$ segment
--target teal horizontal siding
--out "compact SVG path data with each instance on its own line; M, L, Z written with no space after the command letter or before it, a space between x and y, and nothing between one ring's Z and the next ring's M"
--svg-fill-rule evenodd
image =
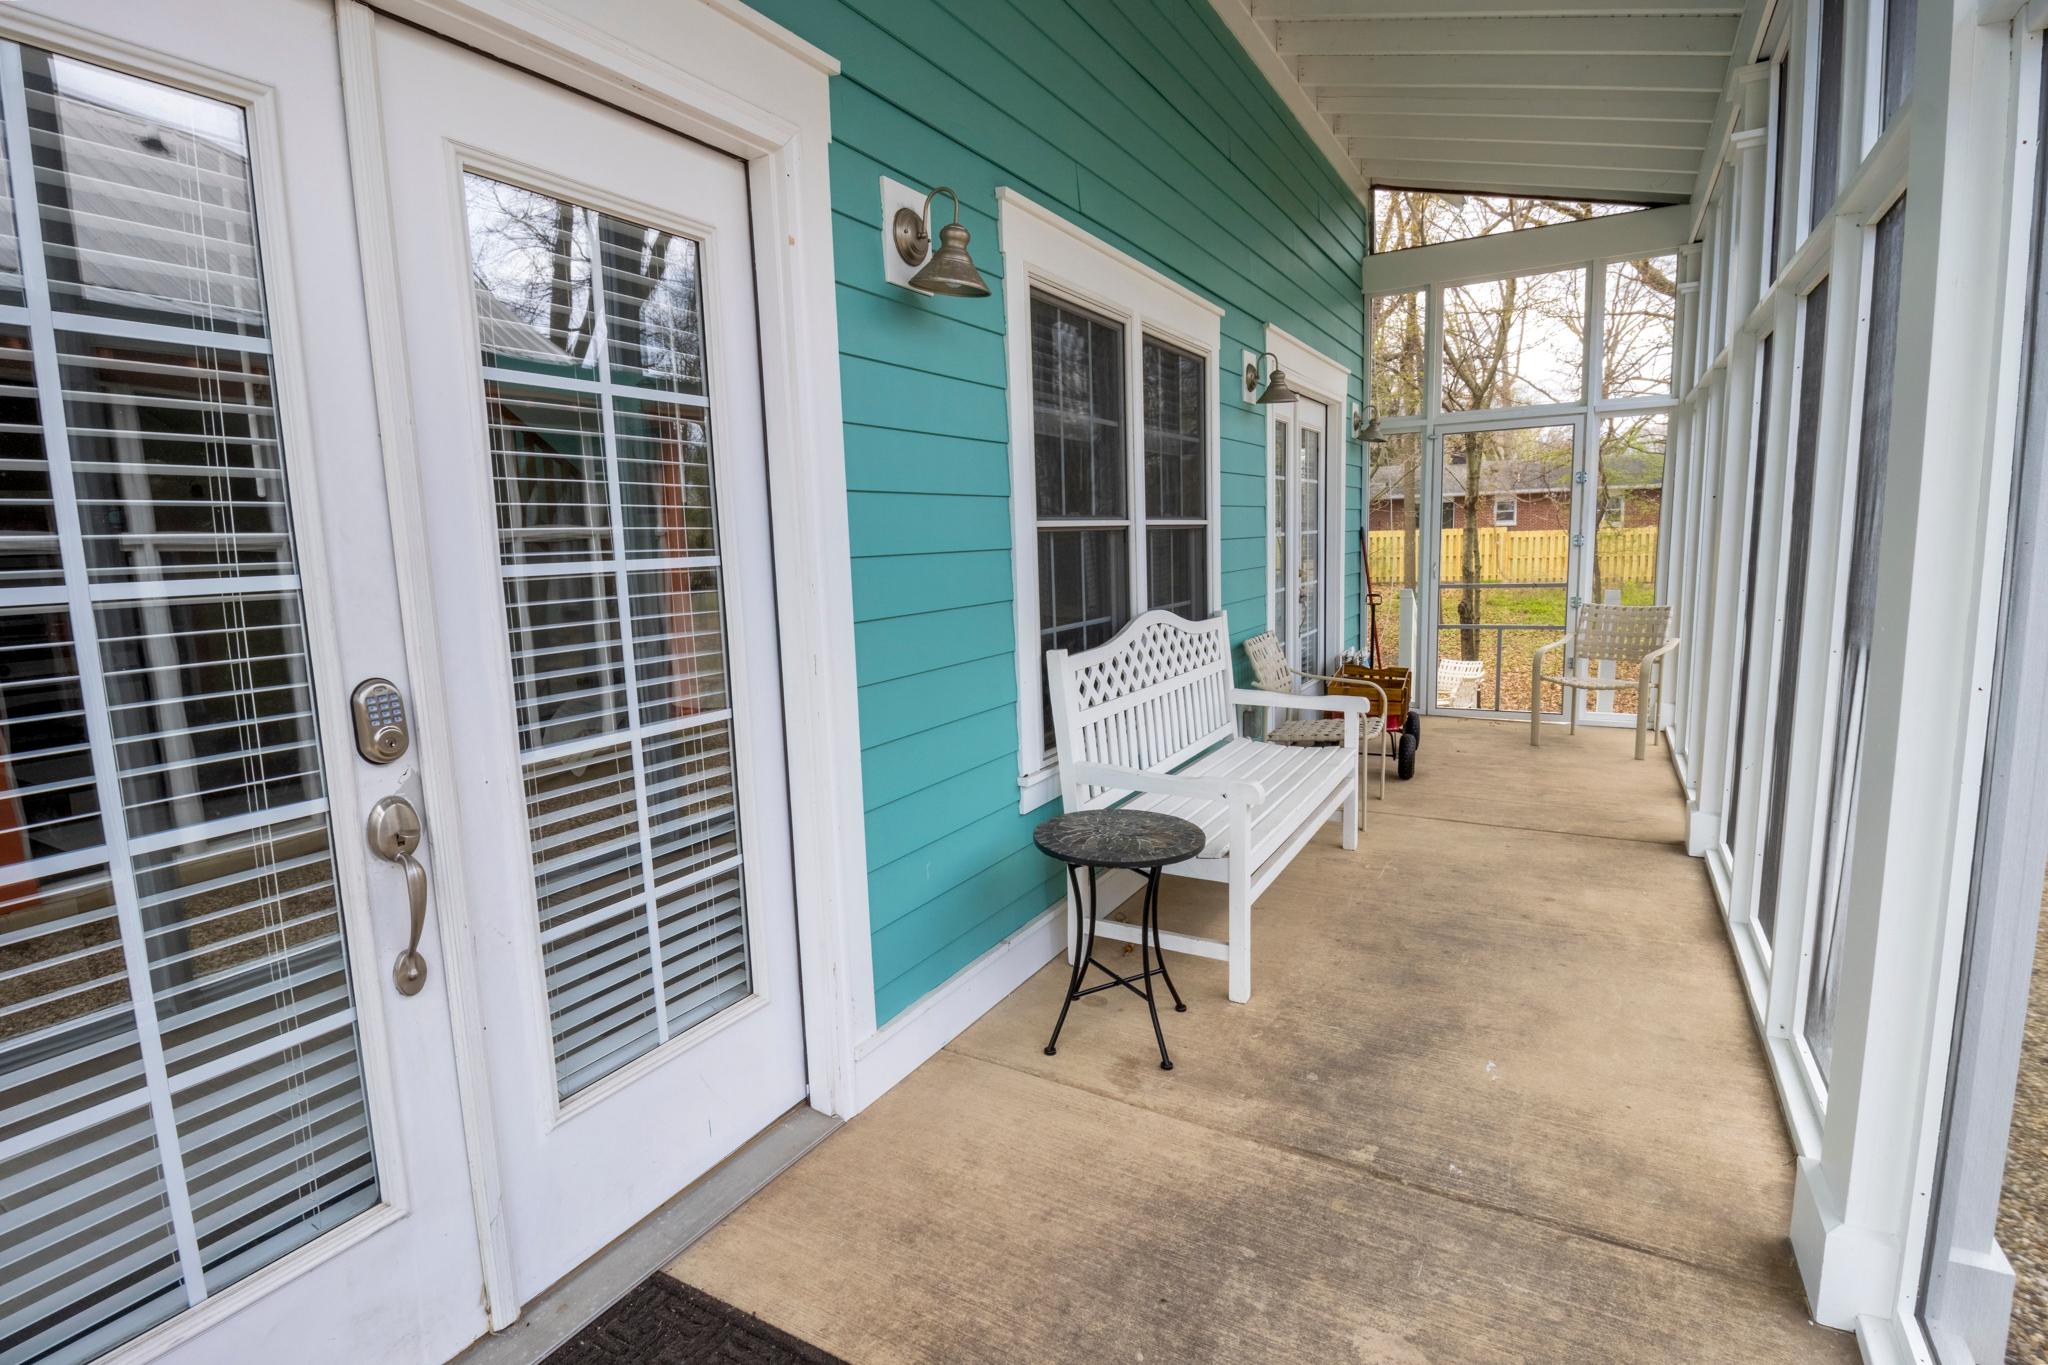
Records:
M1006 355L996 188L1010 186L1222 306L1220 578L1233 641L1265 628L1268 573L1266 414L1239 401L1238 351L1260 349L1270 323L1358 369L1363 316L1358 279L1368 230L1363 206L1309 140L1203 0L753 0L757 7L837 57L830 169L856 641L847 675L858 691L877 1019L886 1021L1035 916L1060 895L1060 872L1030 846L1030 830L1048 811L1018 813L1017 702ZM928 299L887 284L882 271L880 177L955 188L976 262L996 292L987 299ZM1359 448L1346 441L1346 640L1356 635Z

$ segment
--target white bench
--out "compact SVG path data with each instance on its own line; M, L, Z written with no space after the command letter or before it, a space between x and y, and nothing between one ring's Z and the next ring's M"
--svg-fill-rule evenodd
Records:
M1228 938L1215 940L1179 933L1161 933L1163 947L1228 962L1230 1000L1244 1003L1250 996L1250 912L1253 904L1325 822L1341 814L1343 848L1357 848L1359 731L1370 704L1362 697L1308 696L1235 688L1226 623L1221 616L1197 623L1161 610L1143 613L1106 644L1080 652L1050 651L1046 657L1064 807L1069 812L1118 805L1176 815L1201 826L1208 842L1198 857L1166 868L1166 873L1228 884ZM1239 737L1238 708L1270 708L1343 713L1343 742L1330 748L1281 745ZM1137 942L1138 926L1103 921L1099 937ZM1069 885L1068 958L1076 951L1078 911Z

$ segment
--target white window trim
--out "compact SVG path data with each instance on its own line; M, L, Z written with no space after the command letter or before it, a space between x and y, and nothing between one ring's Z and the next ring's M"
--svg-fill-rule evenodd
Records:
M1344 519L1348 477L1350 368L1275 325L1265 327L1265 346L1296 392L1323 405L1326 413L1323 446L1324 531L1321 548L1322 638L1326 644L1343 641L1344 589L1342 574L1347 534ZM1273 619L1272 601L1275 566L1271 561L1274 468L1277 423L1285 412L1299 439L1294 404L1267 405L1264 482L1265 517L1260 534L1266 548L1262 589L1268 630L1278 632L1282 625ZM1245 364L1262 358L1248 351L1244 353Z
M1053 740L1044 729L1038 591L1036 488L1030 333L1033 290L1064 299L1124 326L1127 369L1127 449L1132 473L1129 546L1133 609L1142 610L1145 571L1142 529L1143 416L1142 345L1148 336L1203 357L1208 372L1204 419L1207 472L1206 572L1211 609L1221 610L1220 527L1220 372L1222 308L1007 187L997 188L1006 326L1006 373L1009 409L1020 812L1032 811L1058 796L1058 764L1046 756Z

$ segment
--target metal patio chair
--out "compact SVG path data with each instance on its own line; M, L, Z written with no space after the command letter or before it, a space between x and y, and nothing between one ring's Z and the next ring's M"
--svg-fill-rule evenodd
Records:
M1576 729L1575 691L1636 692L1636 760L1645 759L1647 743L1654 733L1652 716L1661 703L1664 660L1680 641L1669 634L1670 606L1628 606L1606 603L1580 605L1574 633L1540 647L1533 656L1530 719L1532 747L1540 747L1542 684L1557 683L1564 689L1565 711L1571 733ZM1600 677L1594 666L1602 662L1637 665L1636 678ZM1545 673L1546 655L1570 645L1563 672Z
M1385 798L1387 773L1393 754L1393 738L1384 725L1389 703L1383 689L1369 680L1303 673L1290 664L1275 634L1269 630L1249 638L1244 646L1260 690L1301 695L1307 682L1337 683L1369 689L1379 700L1379 714L1360 718L1360 792L1362 797L1366 787L1365 763L1371 741L1377 739L1380 756L1380 800ZM1343 721L1341 717L1294 717L1273 726L1266 734L1268 742L1296 745L1334 745L1343 743ZM1364 806L1361 800L1359 825L1365 826Z

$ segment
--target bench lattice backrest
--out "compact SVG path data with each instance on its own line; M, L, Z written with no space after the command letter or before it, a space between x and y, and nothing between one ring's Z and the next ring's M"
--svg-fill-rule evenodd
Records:
M1573 655L1579 659L1635 663L1666 642L1671 609L1665 605L1634 606L1600 603L1581 605L1573 642Z
M1197 623L1161 610L1141 614L1106 644L1078 652L1052 651L1046 657L1058 755L1064 771L1077 761L1154 771L1168 771L1233 733L1229 693L1233 683L1226 623L1221 616ZM1126 790L1081 784L1062 776L1066 810L1073 811L1111 804L1128 794Z

